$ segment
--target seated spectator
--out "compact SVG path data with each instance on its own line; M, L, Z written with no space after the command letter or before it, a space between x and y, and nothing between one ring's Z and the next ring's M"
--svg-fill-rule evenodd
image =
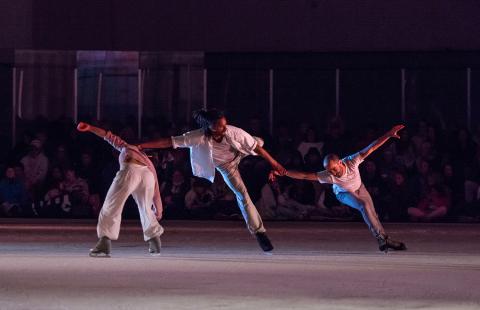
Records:
M391 178L388 184L388 189L385 194L382 198L383 202L382 205L384 206L383 211L383 219L387 221L405 221L407 218L407 209L414 206L414 194L411 187L408 183L406 179L406 175L402 172L397 170L393 173Z
M68 194L69 199L71 203L71 215L76 218L81 217L91 217L92 213L91 207L88 204L90 195L89 191L89 187L86 181L81 178L77 177L75 170L72 168L68 168L65 172L65 180L61 184L61 189L64 193Z
M395 160L396 166L403 167L406 171L408 176L415 168L416 159L413 146L411 141L409 132L407 128L406 128L399 133L400 139L396 143L391 145L395 148L396 159Z
M48 158L43 154L42 145L40 140L33 140L30 144L31 148L29 153L21 159L21 163L23 164L25 173L26 188L30 192L33 197L38 197L44 181L46 177L48 169Z
M172 176L174 168L174 162L175 158L173 152L174 151L169 149L165 149L163 150L159 150L155 152L158 154L158 163L154 163L156 167L159 180L163 180L170 179Z
M56 147L51 163L52 166L56 166L63 170L71 166L71 162L65 145L60 145Z
M190 187L189 181L187 182L183 173L181 170L174 170L173 175L171 180L167 180L163 182L160 189L163 202L164 206L164 217L170 219L175 219L182 218L185 214L185 194L189 191Z
M371 160L366 160L363 166L361 166L362 180L365 186L371 195L376 197L380 195L380 188L383 182L382 178L379 176L375 162Z
M317 149L315 148L310 148L304 158L305 164L305 170L307 171L314 172L322 170L323 168L322 160L321 155Z
M24 184L16 178L15 171L13 165L8 165L5 171L5 176L0 182L0 216L13 217L21 216L25 214L25 209L27 205L28 197Z
M291 180L277 180L277 181L265 184L262 190L261 197L256 203L256 205L262 218L266 219L287 220L300 220L308 217L311 211L315 210L314 193L313 187L308 190L304 187L309 183L305 181L292 182Z
M310 149L311 148L316 148L321 157L322 155L323 142L320 142L314 129L310 127L310 128L307 129L304 139L300 142L298 147L297 149L301 154L302 158L304 158L307 153Z
M80 161L76 169L76 175L88 183L90 192L95 193L99 193L100 189L99 190L100 184L97 177L98 173L98 169L93 160L93 156L90 150L83 150L80 155Z
M436 186L431 187L429 192L426 196L421 199L416 208L408 208L408 214L410 215L410 219L415 222L420 221L425 222L429 222L441 219L445 217L447 213L450 206L449 198L446 192L445 193L445 188L439 185L434 185Z
M429 187L428 186L428 177L431 172L430 166L428 162L424 160L420 160L417 162L415 174L413 175L411 179L413 188L415 189L415 199L419 199L425 195L428 191Z
M397 167L394 165L396 164L394 155L392 150L388 148L387 148L381 152L381 157L376 166L376 169L375 169L379 176L382 180L386 180L390 177L393 172Z
M218 172L216 172L216 176L212 185L211 189L214 195L213 208L215 210L215 214L213 214L212 218L217 219L238 219L242 220L243 218L238 207L236 197L234 193L232 192Z
M63 170L59 167L53 167L50 172L47 178L45 189L45 193L40 209L40 202L36 202L36 211L39 216L46 217L64 217L70 214L71 209L71 205L70 200L68 196L63 190L64 175Z
M187 217L192 218L210 218L212 214L213 216L214 210L212 207L214 200L214 195L210 188L210 183L206 180L195 178L191 189L186 193L185 198L185 206L187 213Z
M451 213L456 214L460 211L460 207L464 204L464 196L465 190L464 185L462 179L455 170L452 164L448 163L445 163L442 168L442 176L443 182L446 186L448 190L448 194L451 199L452 208Z

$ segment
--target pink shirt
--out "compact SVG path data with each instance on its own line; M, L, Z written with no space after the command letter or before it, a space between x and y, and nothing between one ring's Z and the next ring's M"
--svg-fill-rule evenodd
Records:
M120 165L121 169L125 166L125 162L127 158L133 159L147 166L154 176L155 182L155 187L153 200L155 207L159 212L160 215L163 209L161 200L160 193L157 176L155 168L153 164L146 154L138 149L135 145L131 145L127 143L119 137L108 131L104 138L105 142L106 141L119 151L120 151L119 160Z

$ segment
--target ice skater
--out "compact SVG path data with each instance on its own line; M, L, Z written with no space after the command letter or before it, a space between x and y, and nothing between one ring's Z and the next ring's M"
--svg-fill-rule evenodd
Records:
M397 125L366 147L357 153L341 159L335 154L329 154L325 156L323 163L325 170L315 173L295 171L288 170L285 175L292 178L305 180L318 181L321 183L333 184L333 190L338 200L342 203L360 211L364 220L374 237L377 239L380 251L388 251L388 249L401 250L407 250L404 243L390 239L379 220L371 197L362 182L358 166L364 161L364 159L391 138L400 138L397 132L405 127L402 125ZM274 180L278 173L273 170L270 175L270 179Z
M194 119L201 128L183 134L183 135L164 138L140 144L139 149L158 148L189 148L193 175L205 178L213 182L215 175L215 168L219 171L226 183L236 196L237 202L249 231L254 234L262 250L266 252L271 251L273 247L267 235L261 218L246 189L238 168L241 159L249 155L259 155L266 159L279 175L283 175L286 170L262 147L263 139L253 137L242 129L227 124L227 119L221 111L212 109L210 110L201 110L194 112Z
M136 145L131 145L109 131L88 124L81 121L76 128L82 132L90 132L105 140L120 152L119 158L120 168L115 177L108 191L99 216L97 227L98 241L95 247L91 249L89 255L92 257L110 257L111 249L111 240L117 240L119 235L122 211L127 198L132 195L138 207L145 241L149 243L149 250L150 254L155 255L160 253L161 244L160 237L164 230L158 222L162 215L162 205L156 172L153 164L145 153L138 149Z

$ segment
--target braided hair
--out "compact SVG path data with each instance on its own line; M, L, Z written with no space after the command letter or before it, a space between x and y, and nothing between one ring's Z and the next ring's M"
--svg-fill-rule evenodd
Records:
M226 116L224 114L222 111L216 109L204 110L206 109L201 109L193 112L193 117L195 121L204 131L206 136L211 136L212 134L209 128L209 126L216 122L218 120Z

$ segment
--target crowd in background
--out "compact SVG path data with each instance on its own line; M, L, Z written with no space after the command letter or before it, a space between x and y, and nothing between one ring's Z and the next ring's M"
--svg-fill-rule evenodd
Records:
M471 132L464 128L445 128L419 119L400 132L401 140L390 141L369 158L360 166L363 182L371 194L380 217L384 221L480 221L480 126ZM92 218L97 217L106 193L119 167L116 151L105 142L90 134L78 132L71 120L65 119L54 121L38 120L23 123L18 143L11 149L5 147L0 155L0 166L3 173L0 183L0 217L41 217ZM334 152L343 157L362 149L389 129L373 124L359 128L350 128L340 118L332 118L320 127L306 123L295 124L283 122L277 124L273 136L269 135L260 119L251 117L249 124L236 124L251 134L265 139L265 147L285 168L315 172L323 169L322 160L324 155ZM330 185L281 177L274 183L268 182L269 165L262 158L251 156L241 161L240 170L251 197L265 220L358 220L359 216L356 211L342 205L335 199ZM165 149L148 151L157 170L166 219L241 219L234 195L218 175L213 183L192 176L188 149ZM186 126L157 126L158 122L151 120L146 122L143 140L180 134L190 129ZM138 142L134 122L106 122L94 123L119 135L130 143ZM129 199L125 209L126 217L138 217L134 201Z

